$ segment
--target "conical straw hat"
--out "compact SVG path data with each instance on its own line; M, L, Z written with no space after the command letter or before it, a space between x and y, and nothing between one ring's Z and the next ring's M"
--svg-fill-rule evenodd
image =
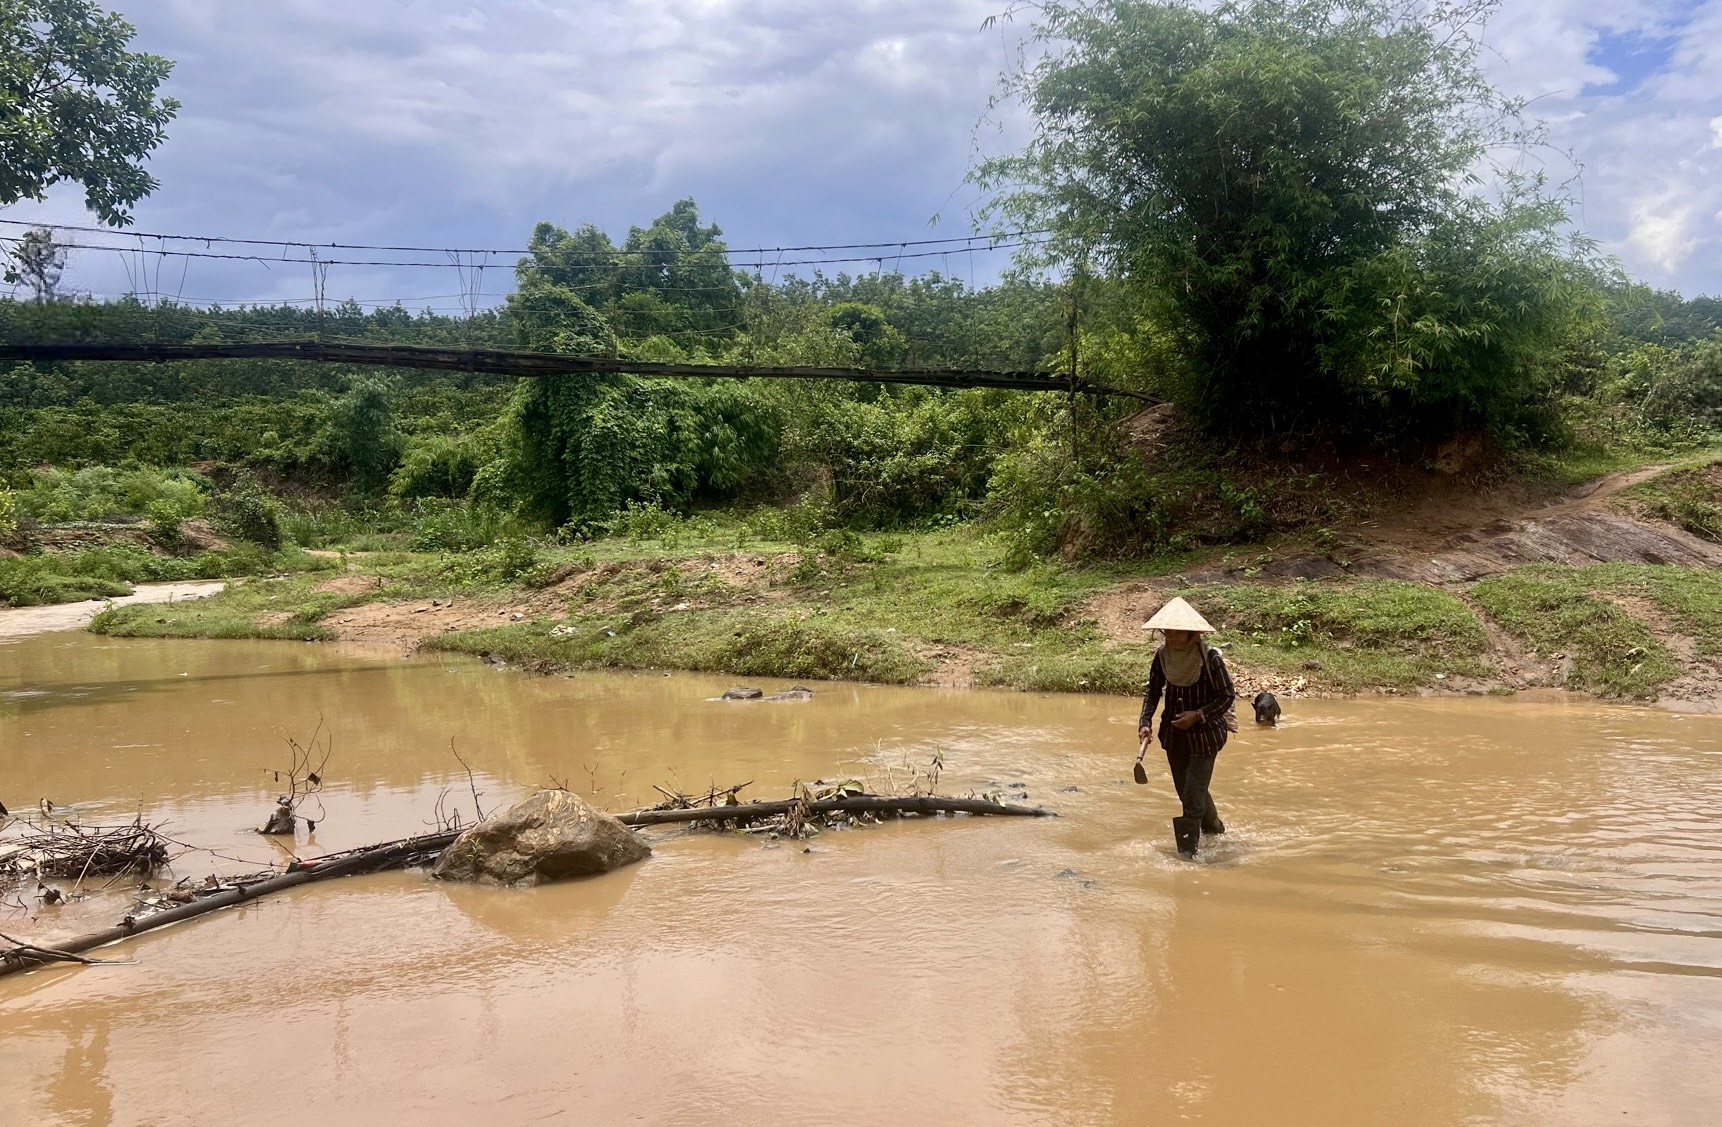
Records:
M1180 597L1174 597L1144 624L1144 629L1175 630L1199 632L1213 632L1215 628L1202 617L1187 601Z

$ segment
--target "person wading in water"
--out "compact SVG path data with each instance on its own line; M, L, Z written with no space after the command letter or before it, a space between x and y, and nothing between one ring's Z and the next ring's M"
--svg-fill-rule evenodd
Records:
M1228 739L1228 717L1234 707L1235 690L1221 653L1208 645L1202 636L1214 628L1182 598L1173 598L1143 626L1164 631L1165 643L1154 656L1139 723L1139 766L1154 738L1153 713L1165 698L1158 736L1166 752L1174 786L1182 805L1182 816L1172 819L1177 851L1187 857L1195 854L1202 833L1217 834L1225 831L1209 790L1217 755Z

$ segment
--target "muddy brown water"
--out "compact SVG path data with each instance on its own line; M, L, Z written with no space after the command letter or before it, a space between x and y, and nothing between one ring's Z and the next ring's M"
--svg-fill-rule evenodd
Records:
M246 829L265 815L287 736L307 738L320 718L336 737L322 819L304 854L421 831L440 793L470 805L449 741L475 766L487 805L556 778L616 809L649 803L651 782L753 782L772 797L799 778L903 775L943 749L946 791L1001 790L1058 808L1057 821L944 819L825 834L802 848L712 835L655 832L652 860L608 877L526 891L441 886L411 872L335 881L154 933L98 952L121 965L55 968L0 980L0 1124L31 1124L849 1123L1574 1124L1716 1123L1722 1086L1722 720L1559 700L1446 699L1292 703L1278 731L1245 730L1222 756L1215 788L1232 831L1193 865L1171 854L1169 787L1129 784L1135 705L1124 699L823 685L809 704L713 703L727 680L679 675L532 677L467 661L282 643L122 641L65 633L0 644L0 798L16 810L48 795L92 821L145 814L204 851L179 858L178 872L243 871L278 854ZM113 891L57 911L0 910L0 931L48 940L112 921L125 901Z

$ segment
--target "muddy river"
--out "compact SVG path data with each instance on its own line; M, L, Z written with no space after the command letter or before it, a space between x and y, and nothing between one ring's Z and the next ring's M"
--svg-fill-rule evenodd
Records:
M1120 699L822 685L811 703L713 703L727 681L678 674L535 678L469 661L283 643L122 641L60 633L0 643L0 798L16 812L47 796L93 821L145 816L202 851L179 857L178 873L244 872L279 854L255 834L275 791L270 771L322 721L336 742L310 854L423 831L441 795L471 805L450 741L474 767L487 806L556 779L614 809L650 804L654 781L692 789L753 779L751 793L776 798L795 780L844 775L899 781L942 749L947 792L1001 790L1056 807L1058 820L939 819L827 834L801 846L664 831L647 863L604 878L525 891L443 886L411 872L332 881L97 951L122 963L0 978L0 1124L802 1123L1689 1124L1719 1121L1722 1048L1722 720L1551 699L1292 702L1281 729L1244 732L1222 756L1214 789L1232 831L1194 865L1172 854L1170 786L1130 784L1135 703ZM0 931L49 941L114 921L126 901L115 891L59 909L0 908Z

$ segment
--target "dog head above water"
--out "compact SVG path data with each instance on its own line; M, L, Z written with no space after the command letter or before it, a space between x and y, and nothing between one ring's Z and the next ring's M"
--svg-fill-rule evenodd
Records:
M1273 693L1264 691L1257 694L1253 701L1256 724L1275 726L1281 715L1281 709L1279 703Z

